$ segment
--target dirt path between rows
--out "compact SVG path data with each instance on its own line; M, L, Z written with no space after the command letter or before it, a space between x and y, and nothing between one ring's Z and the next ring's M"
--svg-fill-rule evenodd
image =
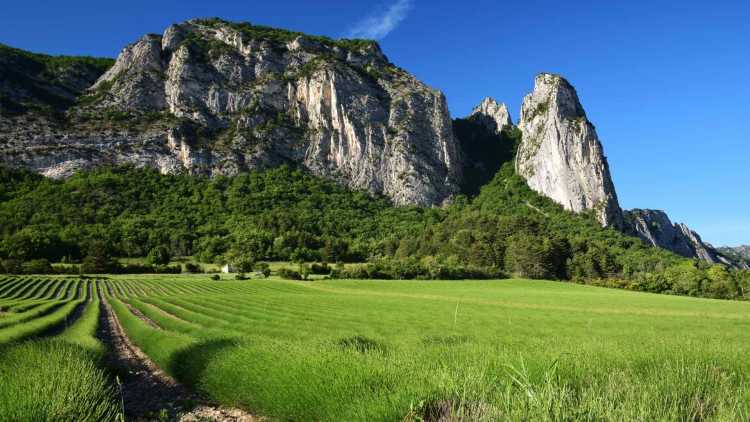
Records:
M147 303L148 306L163 315L176 320L182 323L192 325L199 325L194 323L193 323L182 318L172 313L162 309L157 306L150 303Z
M239 409L229 409L212 405L170 377L156 366L140 349L129 340L104 295L100 294L101 304L100 322L97 335L101 341L110 348L106 363L120 374L121 393L127 421L143 421L162 420L192 422L196 421L219 421L254 422L264 420L255 417Z
M141 311L128 303L123 301L126 307L137 317L152 328L161 330L163 328L154 321L141 312Z

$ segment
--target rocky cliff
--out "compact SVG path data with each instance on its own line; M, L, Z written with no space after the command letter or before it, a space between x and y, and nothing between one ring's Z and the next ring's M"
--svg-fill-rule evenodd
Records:
M744 267L741 262L716 249L711 245L703 241L699 235L685 224L672 222L665 212L659 210L639 209L624 211L625 233L639 237L649 244L666 249L685 257L699 259L711 263L720 263L737 267Z
M493 178L503 164L510 162L514 159L520 134L512 122L505 103L498 103L493 99L488 97L475 107L470 115L464 118L458 118L453 121L453 129L455 137L459 143L462 154L461 164L462 164L461 192L470 196L478 194L481 187Z
M511 118L505 103L497 103L496 100L490 97L485 97L482 102L473 109L470 117L486 126L487 129L493 132L500 133L504 128L513 126Z
M750 245L740 245L742 246L730 247L721 247L717 248L717 251L729 259L740 267L746 269L750 270Z
M527 182L532 189L554 200L565 208L574 212L593 211L602 225L618 228L622 226L622 216L604 152L593 125L588 120L574 88L563 78L557 75L544 73L536 76L534 91L523 99L519 126L522 136L516 159L516 170Z
M171 26L161 35L147 35L124 49L113 65L82 95L72 92L75 102L66 108L60 120L32 112L4 118L0 126L0 162L27 167L52 177L64 177L81 168L122 164L156 167L165 173L184 172L199 175L233 174L246 169L269 167L288 162L300 164L315 174L336 180L350 187L387 195L397 204L437 205L456 192L460 175L460 153L452 132L451 121L444 96L390 63L375 42L360 40L334 40L269 28L205 18Z
M750 245L740 245L742 246L730 247L721 247L717 249L723 252L725 251L733 253L740 257L750 261Z

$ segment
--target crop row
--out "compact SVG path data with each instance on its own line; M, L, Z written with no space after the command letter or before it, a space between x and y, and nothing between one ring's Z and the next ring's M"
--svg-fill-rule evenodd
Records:
M0 331L0 379L4 380L0 388L0 420L121 420L122 416L116 390L101 362L105 348L95 337L100 309L96 291L97 283L68 280L46 283L42 280L28 279L0 279L0 292L19 291L18 299L36 297L38 293L20 294L26 283L37 283L44 287L28 290L38 292L49 303L33 309L34 316L26 312L21 320L16 319L16 324L7 324L9 316L0 320L5 326ZM66 328L52 337L47 336L31 341L14 343L18 340L37 337L43 334L56 334L51 332L55 328ZM81 313L76 320L71 319L76 309Z
M0 305L2 309L0 316L0 345L61 330L71 323L78 311L82 312L84 305L93 299L94 282L67 278L59 279L24 277L17 278L5 278L0 280Z

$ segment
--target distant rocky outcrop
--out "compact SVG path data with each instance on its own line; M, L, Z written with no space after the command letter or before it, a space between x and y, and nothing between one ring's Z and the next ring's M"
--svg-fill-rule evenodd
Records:
M505 103L497 103L496 100L490 97L485 97L482 102L473 109L470 118L485 125L488 130L499 133L506 127L511 127L513 124L509 113Z
M711 263L719 263L739 267L741 263L702 240L700 236L686 225L681 223L673 223L664 211L645 209L632 209L624 212L625 233L639 237L649 244L669 250L679 255L690 258L696 258Z
M215 19L197 19L168 27L163 35L146 35L123 50L112 67L96 81L81 79L91 86L83 96L73 91L63 119L51 119L37 113L25 113L0 122L0 162L30 168L51 177L66 177L79 169L120 164L155 167L164 173L186 172L197 175L230 175L244 170L276 166L282 163L295 163L320 176L334 179L349 187L386 195L397 204L438 205L458 191L461 167L459 149L453 135L450 117L444 95L391 64L375 42L363 40L335 40L253 25L233 23Z
M730 247L718 247L717 251L735 263L742 268L750 270L750 245L740 245L742 246Z
M588 120L574 88L565 79L558 75L543 73L536 77L533 92L524 98L519 125L523 136L516 156L516 170L527 182L532 189L548 197L572 212L593 211L602 226L621 228L622 216L614 186L612 182L607 161L593 125Z
M730 247L721 247L717 249L723 252L733 253L740 257L750 261L750 245L740 245L742 246Z
M470 115L464 118L458 118L453 121L453 129L455 137L459 143L462 154L461 164L462 164L461 192L468 195L475 195L479 193L481 187L493 178L503 164L510 162L515 158L516 150L520 137L520 132L513 125L506 106L502 103L498 103L493 99L488 97L475 107Z

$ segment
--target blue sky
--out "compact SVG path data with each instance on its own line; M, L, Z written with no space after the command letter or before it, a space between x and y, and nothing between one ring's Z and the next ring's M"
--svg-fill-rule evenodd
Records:
M665 209L673 220L686 223L716 245L750 243L750 16L750 4L743 1L681 2L651 1L608 2L598 1L507 1L387 0L383 2L323 1L155 1L131 0L113 3L73 0L64 2L52 1L5 2L0 19L0 42L43 53L115 56L124 45L149 32L161 33L168 24L196 17L216 16L337 37L353 35L378 37L388 58L446 94L453 117L465 115L487 94L508 104L516 120L522 97L533 88L533 76L542 71L561 73L576 87L589 117L596 126L607 154L622 207Z

